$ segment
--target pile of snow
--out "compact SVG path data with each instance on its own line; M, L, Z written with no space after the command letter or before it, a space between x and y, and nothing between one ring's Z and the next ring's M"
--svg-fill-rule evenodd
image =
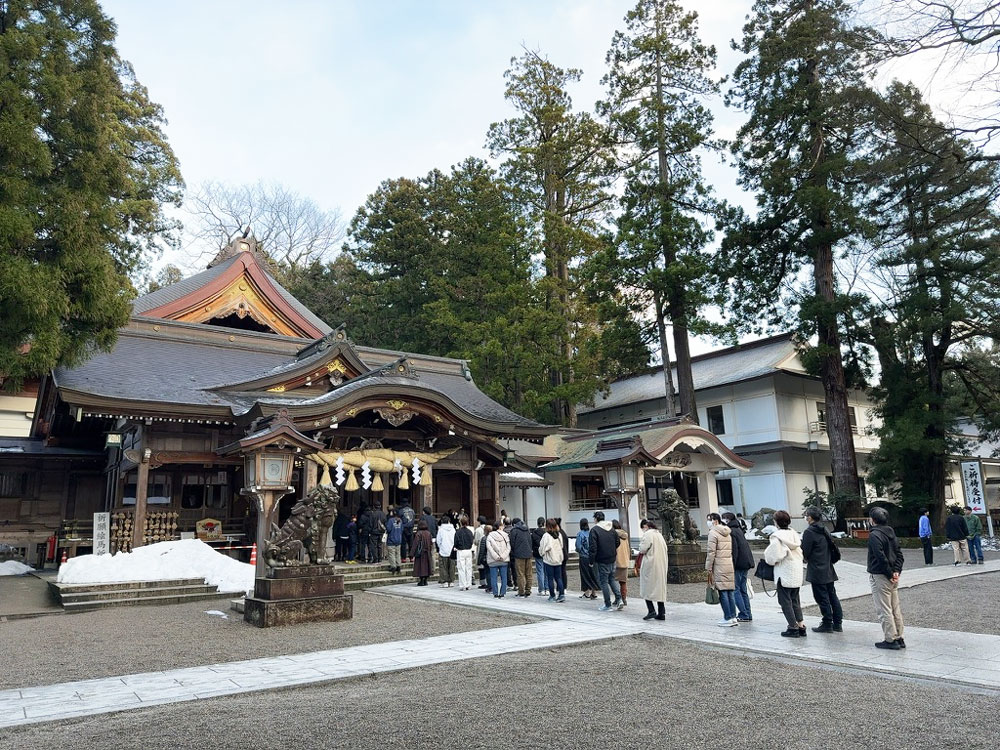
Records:
M59 583L71 584L169 580L187 578L203 578L207 584L217 586L220 592L244 593L254 588L254 567L230 558L196 538L176 541L162 542L141 547L130 553L79 556L69 560L60 567L57 579Z
M22 575L31 572L35 569L19 561L9 560L4 562L0 562L0 576L9 576Z

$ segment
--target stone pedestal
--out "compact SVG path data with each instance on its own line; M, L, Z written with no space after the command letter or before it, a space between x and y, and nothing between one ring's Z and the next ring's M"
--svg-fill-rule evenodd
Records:
M668 583L681 584L703 582L707 582L707 572L705 568L706 554L697 543L673 543L668 543Z
M346 620L353 618L353 596L344 594L343 574L337 574L333 565L309 565L283 568L266 568L265 576L256 578L254 596L245 598L244 609L244 620L258 627L267 627L305 622Z

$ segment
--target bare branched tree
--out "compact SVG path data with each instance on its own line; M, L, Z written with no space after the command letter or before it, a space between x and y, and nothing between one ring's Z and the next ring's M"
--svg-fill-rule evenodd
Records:
M964 136L976 144L980 150L973 154L965 154L964 158L979 161L1000 161L1000 154L995 152L996 143L1000 140L1000 0L859 0L858 4L869 16L882 18L885 30L885 54L889 57L920 55L936 57L937 75L947 76L950 86L962 83L970 94L989 93L993 98L987 107L977 106L968 112L951 114L941 129ZM957 156L955 152L944 155L950 158Z
M212 256L248 229L261 244L264 251L275 264L290 272L300 271L314 262L326 260L334 253L345 234L346 225L339 210L322 208L312 199L301 195L279 184L259 182L251 185L232 185L219 182L206 182L185 200L184 208L191 219L185 223L188 227L188 247L194 249L197 257Z

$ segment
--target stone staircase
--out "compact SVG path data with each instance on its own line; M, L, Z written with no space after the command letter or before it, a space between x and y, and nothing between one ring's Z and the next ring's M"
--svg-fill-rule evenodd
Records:
M67 613L89 611L117 607L163 605L203 600L230 599L233 593L220 593L216 586L206 584L203 579L183 579L93 584L61 584L49 581L50 592Z
M376 564L367 564L361 563L355 564L335 563L336 571L344 575L345 591L355 591L380 586L409 583L415 580L412 573L413 564L408 562L401 565L401 574L392 573L386 563ZM567 571L575 571L579 569L578 558L573 552L567 564ZM436 580L436 567L432 580ZM474 570L474 576L478 574Z

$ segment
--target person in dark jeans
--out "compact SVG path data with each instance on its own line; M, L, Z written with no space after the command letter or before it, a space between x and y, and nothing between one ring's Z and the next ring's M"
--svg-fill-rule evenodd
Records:
M604 604L598 611L622 610L623 606L620 587L614 575L617 556L617 548L621 541L614 531L610 521L605 521L604 512L596 511L593 516L595 522L590 531L589 546L589 558L592 565L596 565L599 584L603 594ZM613 592L614 602L610 599Z
M752 622L752 613L747 581L749 571L754 568L755 562L752 550L737 517L732 512L726 512L721 515L723 522L731 529L732 549L735 578L735 586L734 597L737 608L737 622Z
M933 564L933 556L932 529L930 521L930 509L923 508L919 521L918 533L923 549L925 565L929 565Z
M835 544L829 532L822 524L822 511L817 507L809 507L803 513L810 526L803 532L801 540L803 557L807 565L806 580L811 583L813 596L821 611L822 619L820 626L812 628L815 633L842 632L843 612L834 582L839 579L834 567Z
M386 529L385 524L385 515L380 507L373 507L368 514L368 561L376 564L381 563L383 557L382 552L383 548L382 539Z
M370 527L370 518L369 520L370 508L366 505L362 505L357 516L357 553L356 558L359 562L364 563L370 562L369 555Z
M402 528L403 540L401 546L401 560L404 564L408 559L412 557L413 543L413 537L415 528L416 516L415 512L409 504L405 503L401 503L398 509L399 516L402 521Z

